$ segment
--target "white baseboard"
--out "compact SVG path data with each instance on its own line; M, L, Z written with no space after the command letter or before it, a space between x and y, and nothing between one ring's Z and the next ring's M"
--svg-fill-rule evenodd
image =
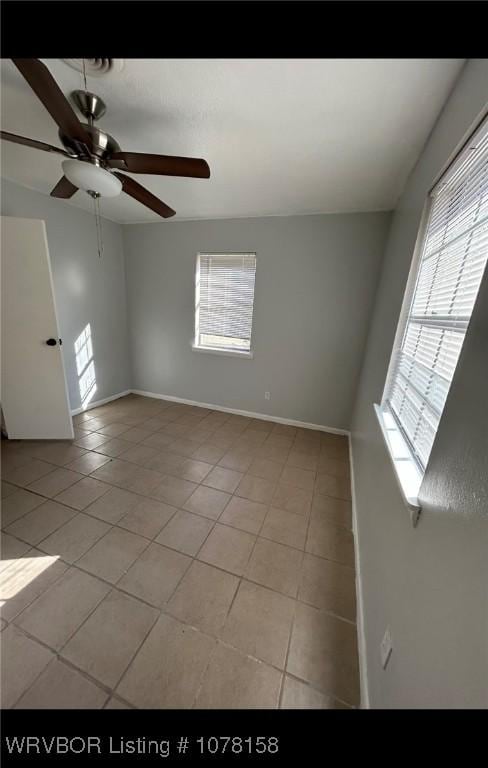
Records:
M360 705L361 709L370 709L365 635L364 622L364 611L361 572L359 537L357 518L357 505L355 485L355 478L352 445L352 436L349 437L349 454L351 477L352 521L354 538L356 585L357 624L358 646L358 650L360 673L360 680L361 698Z
M127 395L131 394L132 390L126 390L121 392L99 400L88 403L85 407L76 408L71 410L71 415L77 415L88 410L90 410Z
M347 436L350 434L348 430L329 427L276 416L221 406L214 404L210 404L178 397L132 389L129 391L133 394L189 405L196 406L247 417L276 422L282 424Z

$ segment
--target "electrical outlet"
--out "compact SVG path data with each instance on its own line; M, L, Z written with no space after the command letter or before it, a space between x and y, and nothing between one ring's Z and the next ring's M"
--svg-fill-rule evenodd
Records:
M265 398L266 400L270 400L270 392L265 392L264 395L265 393Z
M392 639L390 629L391 628L387 627L380 645L380 649L381 665L385 670L388 663L393 649L392 646Z

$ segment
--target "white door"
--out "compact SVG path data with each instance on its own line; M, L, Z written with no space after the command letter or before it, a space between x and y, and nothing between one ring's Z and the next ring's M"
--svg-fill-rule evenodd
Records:
M73 430L55 306L52 276L44 221L9 217L1 217L1 340L2 344L1 401L6 429L10 439L73 439Z

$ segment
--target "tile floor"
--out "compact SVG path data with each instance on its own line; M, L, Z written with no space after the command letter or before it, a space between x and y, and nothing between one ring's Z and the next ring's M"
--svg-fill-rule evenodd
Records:
M2 441L2 561L0 567L3 707L137 708L333 708L356 707L359 702L354 560L347 439L338 436L132 395L74 417L74 442Z

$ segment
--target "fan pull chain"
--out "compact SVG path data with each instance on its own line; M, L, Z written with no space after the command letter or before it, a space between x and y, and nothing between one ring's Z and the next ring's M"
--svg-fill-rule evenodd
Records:
M86 93L87 91L87 86L86 73L85 58L82 58L82 65L83 75L84 87Z
M102 223L101 219L100 210L99 196L94 196L94 212L96 225L97 243L98 256L101 258L103 254L103 246L102 227Z

